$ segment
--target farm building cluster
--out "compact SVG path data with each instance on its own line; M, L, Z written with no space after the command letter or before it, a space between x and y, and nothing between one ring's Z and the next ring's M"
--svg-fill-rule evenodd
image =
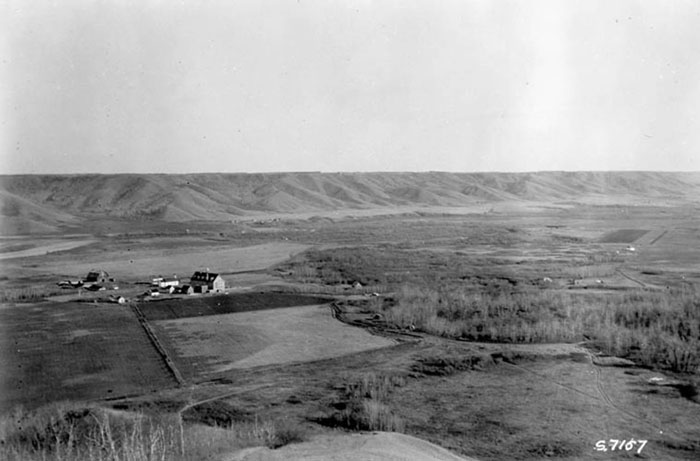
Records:
M60 288L82 288L91 291L101 291L107 289L118 290L115 279L106 272L102 270L90 270L85 278L74 280L64 280L56 283Z
M153 279L151 284L152 286L148 293L151 296L158 296L161 294L202 294L210 292L221 292L225 290L225 282L219 274L206 271L196 271L190 278L189 283L182 283L175 274L172 278L165 278L161 276Z
M150 284L151 288L140 296L144 297L148 296L155 297L164 294L182 294L186 295L224 292L226 288L225 282L219 274L206 271L195 271L188 281L180 279L175 275L167 278L160 276L153 278ZM56 284L62 288L84 289L90 291L118 290L115 279L103 270L91 270L84 278L73 280L62 280Z

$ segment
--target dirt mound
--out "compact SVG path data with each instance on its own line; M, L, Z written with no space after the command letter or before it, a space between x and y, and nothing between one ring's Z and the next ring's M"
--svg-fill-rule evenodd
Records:
M474 461L473 458L460 457L432 443L410 436L398 433L375 432L371 433L318 436L308 442L290 445L274 450L262 447L247 449L224 458L227 461L245 461L306 460L311 461L320 460L348 461L361 459L368 461Z

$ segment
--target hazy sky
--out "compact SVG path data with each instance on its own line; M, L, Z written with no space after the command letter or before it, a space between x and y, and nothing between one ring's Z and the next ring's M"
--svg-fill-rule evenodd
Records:
M145 1L5 0L0 7L0 165L2 173L160 172L373 171L700 170L700 1L523 0L519 1L420 0L374 1L334 0Z

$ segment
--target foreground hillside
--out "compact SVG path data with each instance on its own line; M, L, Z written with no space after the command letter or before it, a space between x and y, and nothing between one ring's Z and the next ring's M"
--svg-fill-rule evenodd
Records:
M578 202L643 203L651 201L696 201L700 194L700 173L620 172L463 173L310 173L147 175L28 175L0 176L0 218L3 234L16 234L50 232L65 226L74 226L93 217L124 219L147 219L177 222L200 220L229 220L256 213L294 213L409 206L453 207L504 201L562 202Z

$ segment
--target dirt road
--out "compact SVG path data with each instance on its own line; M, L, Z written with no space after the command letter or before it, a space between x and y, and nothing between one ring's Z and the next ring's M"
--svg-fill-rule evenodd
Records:
M60 251L65 251L95 243L95 240L81 240L79 241L57 241L23 250L4 253L0 253L0 260L38 256Z

